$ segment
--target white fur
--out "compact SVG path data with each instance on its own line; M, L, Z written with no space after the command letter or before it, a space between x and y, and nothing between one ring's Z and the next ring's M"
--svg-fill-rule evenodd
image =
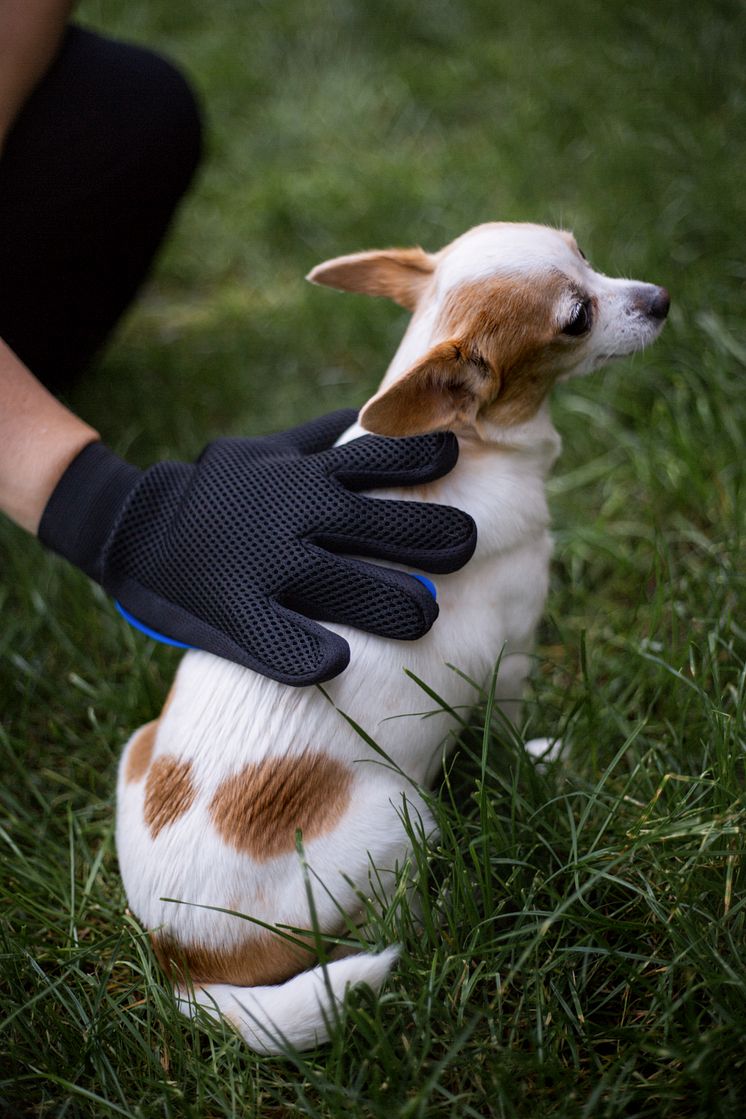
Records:
M117 835L119 859L130 906L147 928L167 928L178 940L213 945L235 945L247 934L244 920L199 906L216 906L242 912L266 923L306 928L311 926L302 867L296 853L258 863L228 847L213 828L206 807L217 784L250 762L316 747L354 768L352 806L335 829L304 844L321 929L330 927L340 909L355 915L377 882L373 867L393 886L396 870L406 864L411 846L401 818L405 807L428 835L434 820L416 789L432 783L454 727L449 716L412 717L435 706L403 671L408 668L455 708L466 708L476 700L474 688L447 665L454 664L469 678L485 684L502 653L496 697L510 717L517 718L534 635L547 592L551 543L544 483L561 447L545 404L528 423L501 429L486 425L460 436L460 459L451 473L435 483L385 492L403 500L437 501L467 510L478 524L477 554L461 572L436 577L440 615L430 633L416 643L390 641L342 626L330 626L351 644L350 668L323 688L289 688L199 651L186 654L179 669L173 701L159 725L155 751L190 761L200 796L191 810L152 839L143 819L143 781L129 784L119 770ZM597 320L588 339L577 343L569 372L583 374L610 357L642 347L661 327L646 320L633 303L642 285L601 276L580 257L569 235L540 226L479 226L434 257L436 269L425 305L420 305L383 383L395 381L439 339L436 328L443 299L456 285L499 274L543 277L557 269L596 300ZM230 1017L250 1046L264 1053L312 1045L328 1037L327 1021L350 983L366 982L378 990L396 954L352 956L313 970L278 986L246 989L216 985L194 992L197 1004ZM346 713L372 737L408 778L387 767L334 707ZM557 308L558 323L570 312L572 293ZM182 992L181 1007L192 1013L195 1004ZM177 905L164 897L197 904ZM345 438L361 433L356 425Z

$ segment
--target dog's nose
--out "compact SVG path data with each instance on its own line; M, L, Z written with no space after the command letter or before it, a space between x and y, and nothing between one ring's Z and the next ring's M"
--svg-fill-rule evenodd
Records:
M649 318L655 319L662 322L667 316L670 305L670 296L667 289L651 284L636 284L633 290L631 301L631 308Z
M663 320L666 318L670 307L670 295L667 289L663 287L655 287L655 292L647 310L649 316L656 319Z

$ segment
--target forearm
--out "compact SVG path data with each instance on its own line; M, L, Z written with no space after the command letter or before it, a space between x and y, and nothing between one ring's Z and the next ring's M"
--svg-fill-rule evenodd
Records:
M67 22L74 5L74 0L0 0L0 148L18 112L51 63L57 51Z
M48 499L68 465L85 446L99 438L98 433L68 410L39 383L5 344L0 340L0 510L26 530L35 534Z

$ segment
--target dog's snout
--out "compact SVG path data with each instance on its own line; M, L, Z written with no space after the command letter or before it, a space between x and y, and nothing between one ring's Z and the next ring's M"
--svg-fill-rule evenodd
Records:
M670 306L670 294L666 288L650 284L640 286L635 296L634 307L648 317L662 321L667 317Z

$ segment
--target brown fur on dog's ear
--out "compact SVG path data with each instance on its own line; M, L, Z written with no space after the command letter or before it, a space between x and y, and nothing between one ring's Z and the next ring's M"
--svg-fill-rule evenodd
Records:
M495 392L495 374L481 356L454 339L437 345L399 379L370 400L360 413L359 422L368 432L387 436L407 436L472 425L482 404Z
M318 265L306 277L312 282L347 291L386 297L407 309L413 311L435 268L436 259L420 248L364 252L336 258Z

